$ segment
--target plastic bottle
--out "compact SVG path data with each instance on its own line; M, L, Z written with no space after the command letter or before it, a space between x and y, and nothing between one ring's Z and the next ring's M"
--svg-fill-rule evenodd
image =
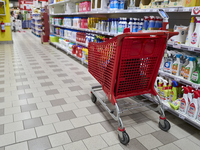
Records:
M120 10L124 10L124 1L126 0L120 0Z
M119 4L118 0L114 0L114 6L113 10L118 10L119 6Z
M181 98L182 96L182 84L178 83L177 92L177 98Z
M117 34L118 32L118 19L115 18L114 25L114 33Z
M123 21L123 32L124 30L127 26L127 18L124 18Z
M192 96L193 98L192 94L193 88L191 86L187 86L188 90L189 90L188 95L188 100L189 104L191 104L193 99Z
M149 17L148 16L144 16L144 23L143 30L147 30L148 28L148 19Z
M186 54L185 56L185 60L186 59L184 63L181 68L181 71L180 76L184 77L185 68L189 63L189 58Z
M192 72L191 77L191 81L195 83L200 84L200 57L197 57L197 64L196 69Z
M159 21L160 17L159 16L155 16L155 28L160 28L160 22Z
M132 32L133 22L133 18L131 18L129 19L128 28L130 28L131 33Z
M161 98L163 101L167 101L168 97L168 86L167 85L168 81L163 79L163 82L164 84L162 88L161 94Z
M181 102L179 108L180 112L184 113L185 115L187 113L188 107L190 103L189 102L188 97L189 89L188 88L183 86L182 88L184 89L183 99L182 97Z
M184 78L190 81L192 72L196 69L196 63L195 65L196 61L196 58L194 57L189 57L189 63L185 68L184 74Z
M114 8L114 0L110 0L110 10L113 10Z
M111 25L110 32L113 33L114 33L114 22L112 18L111 21Z
M172 102L176 100L177 98L177 89L178 83L177 82L173 80L172 83L173 81L173 85L172 90L170 94L170 102Z
M200 122L200 97L198 97L198 107L197 120L198 121ZM197 90L197 91L199 94L200 96L200 90Z
M180 59L182 55L183 54L176 54L176 58L177 58L175 62L173 63L172 70L172 74L174 75L178 75L176 76L180 75L180 69L182 66Z
M167 51L168 56L164 64L164 66L163 71L171 73L172 71L173 59L172 52L171 51Z
M189 27L188 34L186 40L185 45L190 46L190 42L191 40L192 34L194 31L194 27L195 17L192 17L191 20Z
M153 27L154 29L155 23L155 17L153 16L149 16L149 23L148 30L152 30Z
M195 29L193 33L192 34L190 42L190 46L198 47L199 46L200 36L200 17L196 17L197 21Z
M188 116L192 118L192 119L196 119L197 114L198 110L198 99L200 96L200 95L197 91L193 91L194 95L194 97L191 104L189 105L188 112Z
M163 78L161 77L157 77L158 81L159 79L158 86L158 94L161 95L162 88L163 84L162 82Z
M118 33L121 34L123 33L123 18L118 19L120 20L118 26Z
M172 81L173 80L169 79L168 90L168 97L167 95L168 99L167 98L168 102L170 99L170 95L172 91Z
M145 20L141 19L138 27L138 31L141 31L143 28L144 21Z
M136 32L136 27L137 23L136 22L137 18L133 18L132 31L132 32Z

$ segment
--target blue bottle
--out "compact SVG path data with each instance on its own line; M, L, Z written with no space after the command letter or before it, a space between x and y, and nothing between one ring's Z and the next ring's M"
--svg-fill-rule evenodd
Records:
M148 28L148 16L144 16L144 21L143 30L147 30Z
M120 9L123 10L124 8L124 0L121 0L120 3Z

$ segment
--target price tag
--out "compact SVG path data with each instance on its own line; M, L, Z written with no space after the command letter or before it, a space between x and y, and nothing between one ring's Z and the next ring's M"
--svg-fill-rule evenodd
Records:
M180 82L180 79L178 78L174 78L175 81Z
M179 114L179 118L183 120L185 120L185 116L181 114Z
M158 10L157 9L153 9L153 12L157 12Z
M188 47L189 52L190 51L194 51L195 48L193 47Z
M173 44L173 47L179 49L181 49L181 44L179 44L179 43L175 41Z
M142 9L138 9L137 12L142 12L143 10Z
M128 10L128 12L133 12L133 10Z
M170 12L174 12L176 10L174 8L170 8L169 11Z
M150 12L150 9L146 9L146 12Z
M193 7L191 13L191 15L200 15L200 7Z
M183 12L188 12L190 9L186 7L186 8L183 9Z
M196 89L198 89L199 86L198 85L192 84L192 87Z

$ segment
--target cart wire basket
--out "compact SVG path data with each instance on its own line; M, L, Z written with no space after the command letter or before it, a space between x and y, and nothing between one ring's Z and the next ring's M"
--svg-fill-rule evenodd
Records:
M162 59L166 46L167 40L172 36L177 34L177 32L159 31L154 32L126 33L117 36L105 42L101 43L97 43L91 42L88 47L88 70L93 76L101 85L92 87L91 92L91 98L94 103L98 100L102 105L109 113L113 118L114 120L118 121L118 137L121 143L125 145L129 143L129 137L124 128L120 115L119 107L117 101L117 99L134 96L141 95L149 93L155 96L158 102L158 109L160 113L159 126L162 130L167 131L170 129L170 123L166 119L161 100L154 88L154 85ZM104 101L100 98L95 90L101 88L102 88L108 99L115 107L115 114L109 109Z

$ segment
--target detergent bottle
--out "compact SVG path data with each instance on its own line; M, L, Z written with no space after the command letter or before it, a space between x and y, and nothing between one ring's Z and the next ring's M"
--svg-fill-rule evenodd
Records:
M191 81L195 83L200 84L200 57L197 57L197 64L196 69L192 72L191 77Z
M191 86L187 86L187 87L189 90L188 94L188 98L189 104L192 103L193 98L191 97L193 97L192 93L193 89Z
M190 42L191 40L192 34L194 31L194 27L195 17L192 17L191 20L189 27L188 34L186 40L185 45L190 46Z
M168 81L163 79L163 82L164 84L162 88L161 94L161 98L163 101L167 101L168 97L168 86L167 85Z
M172 69L172 74L175 75L179 75L180 73L180 66L182 66L180 59L182 55L183 54L176 54L176 60L173 64Z
M185 68L184 74L184 78L190 81L191 80L191 76L192 72L196 69L196 58L194 57L189 57L189 63Z
M159 79L158 86L158 93L161 97L161 93L163 84L162 82L163 78L161 77L157 77L158 81Z
M192 118L192 119L196 119L197 114L198 110L198 99L200 96L198 92L197 91L193 91L194 95L194 97L191 104L189 105L188 112L188 116Z
M200 123L200 97L198 97L198 108L197 119ZM197 91L200 95L200 90L198 90Z
M177 98L181 98L182 96L182 84L178 83L177 92Z
M196 22L196 27L193 33L192 34L190 42L190 46L198 47L199 46L200 36L200 17L196 17L197 23Z
M182 88L184 89L183 99L182 97L179 108L180 112L184 113L185 115L187 112L189 104L188 97L189 89L188 88L183 86Z
M168 56L164 64L164 66L163 71L171 73L172 71L173 60L172 51L167 51Z
M172 102L176 100L177 98L177 89L178 83L177 82L173 80L172 83L173 81L173 85L172 90L170 94L170 102Z
M143 30L147 30L148 28L148 21L149 17L148 16L144 16L144 19Z
M185 61L181 68L181 71L180 76L183 77L184 77L185 68L189 63L189 58L186 54L185 57Z
M172 90L172 81L173 80L169 79L168 90L168 102L170 98L170 94Z

